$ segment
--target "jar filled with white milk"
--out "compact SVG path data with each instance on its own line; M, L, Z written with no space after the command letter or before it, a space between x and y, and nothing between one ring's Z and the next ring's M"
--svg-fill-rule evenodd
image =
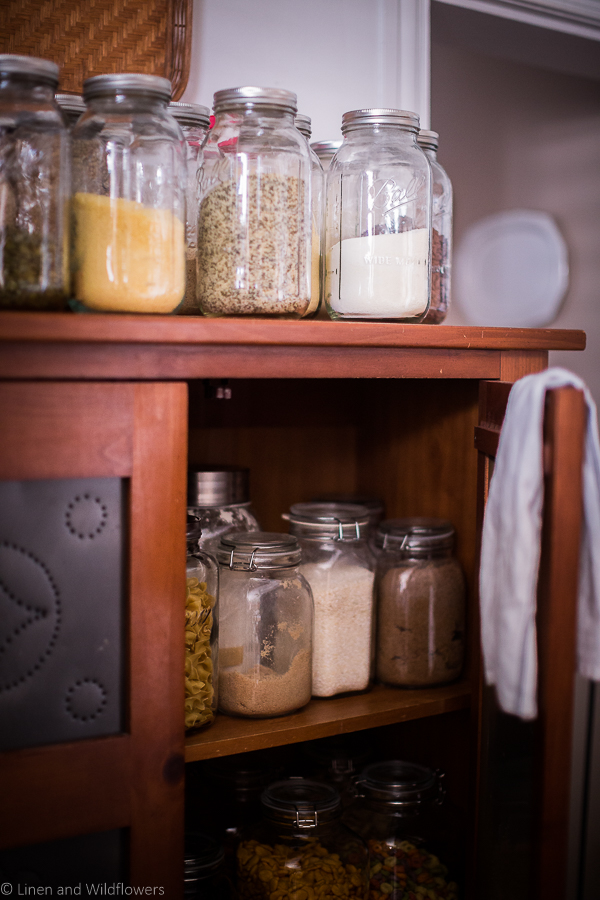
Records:
M325 293L329 314L333 319L380 320L419 322L425 317L429 306L431 241L431 171L426 155L417 143L419 117L412 112L389 109L363 109L344 113L342 120L343 143L332 162L327 175L326 200L326 278Z

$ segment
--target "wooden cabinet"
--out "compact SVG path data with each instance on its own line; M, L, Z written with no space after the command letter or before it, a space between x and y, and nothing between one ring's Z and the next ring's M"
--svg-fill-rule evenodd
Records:
M472 899L477 896L474 877L481 754L481 695L476 584L478 518L482 512L496 426L479 406L482 384L508 382L546 367L548 349L584 349L584 334L572 332L321 322L274 322L121 316L0 313L0 395L4 440L0 476L5 482L104 477L124 478L123 665L121 725L111 734L73 741L33 739L31 747L9 749L1 757L2 793L11 800L1 811L0 847L12 847L120 828L129 848L125 876L139 885L165 884L168 898L180 896L183 779L178 759L190 762L367 729L379 753L409 757L446 769L450 796L466 816L465 851ZM445 687L415 691L378 687L363 695L313 701L298 714L271 720L245 720L219 716L212 728L184 740L182 706L182 617L186 448L192 462L238 464L251 468L253 501L263 528L284 531L280 516L293 501L306 500L323 491L368 491L385 498L387 516L439 515L456 524L459 556L469 583L469 643L467 663L461 681ZM572 659L566 655L557 676L560 683L571 677ZM214 387L226 380L232 399L218 399ZM184 381L188 384L189 424L186 440ZM473 438L479 421L480 468ZM557 606L571 608L565 594Z

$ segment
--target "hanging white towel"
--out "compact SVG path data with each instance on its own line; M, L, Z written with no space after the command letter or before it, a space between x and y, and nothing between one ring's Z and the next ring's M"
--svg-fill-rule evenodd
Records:
M536 595L540 553L543 495L543 421L546 390L572 385L583 391L588 408L583 467L583 510L578 599L578 668L582 676L600 681L600 455L597 409L584 381L565 369L553 368L518 380L511 391L501 434L484 518L480 575L480 594L483 656L487 683L495 685L500 706L506 712L531 720L537 716Z

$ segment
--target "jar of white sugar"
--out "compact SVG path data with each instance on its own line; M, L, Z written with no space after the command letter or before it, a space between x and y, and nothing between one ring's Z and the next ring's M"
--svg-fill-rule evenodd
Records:
M284 518L288 518L290 531L298 540L302 549L301 571L312 588L315 610L313 639L312 686L313 696L328 697L344 693L365 691L371 685L374 651L374 606L373 601L374 561L367 542L369 527L369 512L365 507L346 504L308 502L294 504Z
M432 178L428 159L417 143L419 117L413 112L390 109L362 109L344 113L342 121L343 144L337 152L327 173L326 202L326 276L325 295L330 316L336 319L375 320L421 322L428 311L430 287L431 233L430 229Z

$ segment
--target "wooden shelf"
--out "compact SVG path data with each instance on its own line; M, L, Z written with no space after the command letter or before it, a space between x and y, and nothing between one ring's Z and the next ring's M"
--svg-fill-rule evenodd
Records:
M377 686L366 694L322 700L313 700L301 711L292 715L273 719L242 719L219 714L214 724L207 730L186 738L184 759L188 762L250 751L361 730L468 708L470 704L471 693L469 682L461 681L445 687L417 690L406 690Z

